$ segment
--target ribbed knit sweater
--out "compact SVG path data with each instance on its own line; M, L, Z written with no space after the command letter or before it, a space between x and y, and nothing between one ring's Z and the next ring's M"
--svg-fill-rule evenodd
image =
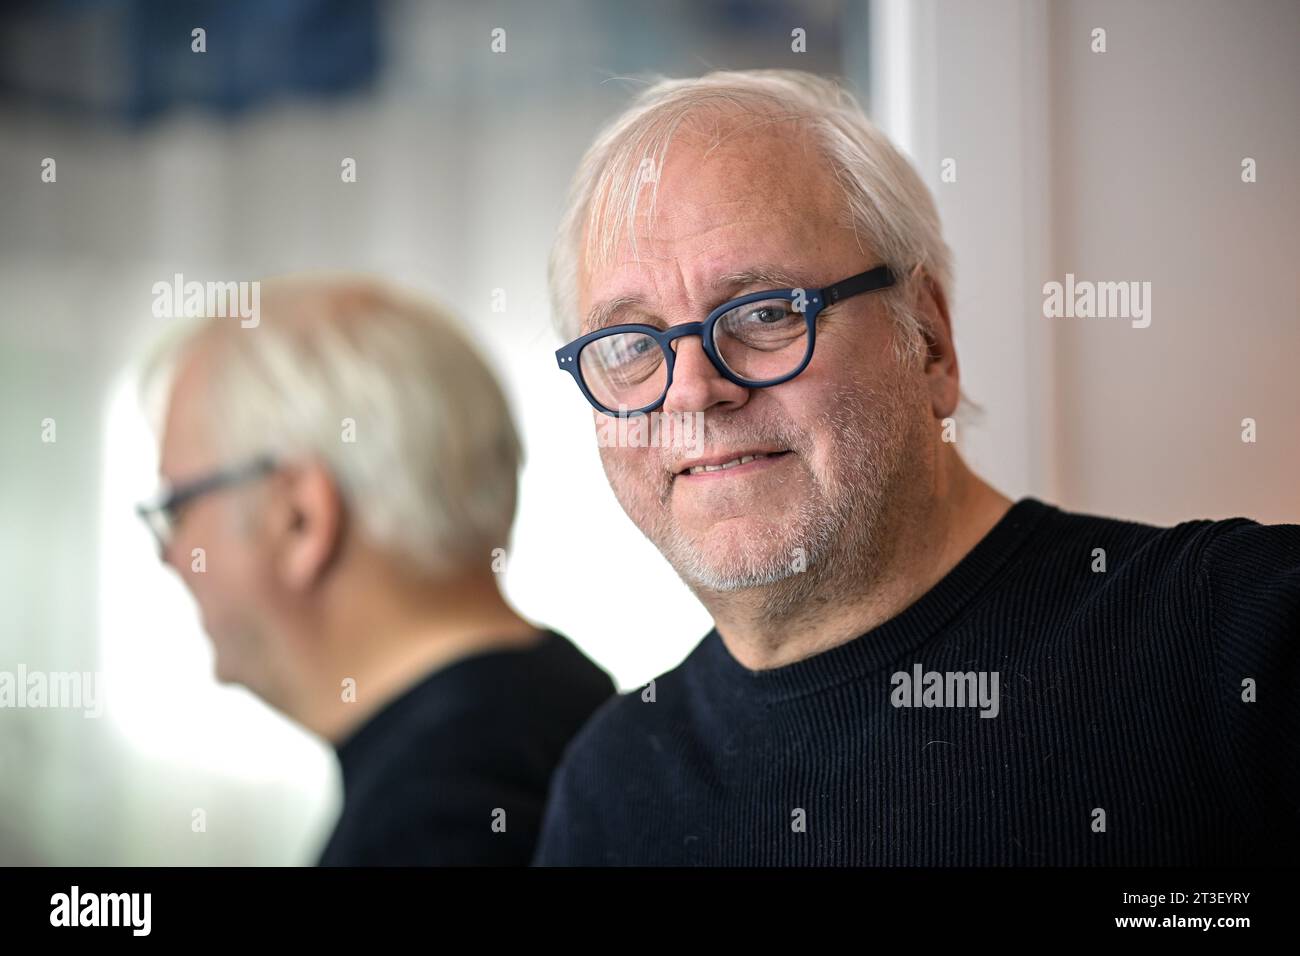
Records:
M1025 497L942 580L901 613L853 640L787 666L754 673L737 662L714 629L678 667L643 688L607 700L570 744L554 778L535 864L550 865L1164 865L1296 863L1300 849L1300 525L1264 526L1244 518L1190 521L1168 528L1069 512Z

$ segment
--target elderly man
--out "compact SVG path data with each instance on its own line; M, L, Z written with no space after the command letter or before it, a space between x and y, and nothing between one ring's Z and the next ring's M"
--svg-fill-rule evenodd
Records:
M705 416L703 455L662 447L602 447L600 457L617 500L709 610L716 625L682 664L640 691L610 699L575 738L557 772L537 859L538 864L793 865L1198 864L1293 860L1300 843L1300 526L1200 520L1165 528L1067 512L1029 496L1013 503L970 471L943 432L961 397L950 311L951 263L932 198L914 170L837 85L800 72L724 72L650 87L600 135L581 163L551 264L556 313L572 341L556 357L600 415Z
M506 401L489 370L451 321L432 308L362 279L300 279L265 282L255 328L215 317L161 351L146 379L169 392L159 464L170 492L143 511L158 535L163 557L193 594L214 647L217 677L243 686L337 748L344 788L343 812L319 862L323 865L527 864L534 850L550 775L571 735L614 689L608 677L563 637L524 620L500 595L497 573L515 509L519 445Z

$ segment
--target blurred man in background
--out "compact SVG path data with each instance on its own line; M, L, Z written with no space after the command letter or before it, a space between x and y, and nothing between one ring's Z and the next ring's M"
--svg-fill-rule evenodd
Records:
M521 447L504 397L487 366L452 322L433 308L366 280L297 278L263 282L256 323L215 316L163 349L145 374L148 389L167 398L159 467L168 492L143 511L158 537L162 555L194 596L213 647L218 680L241 684L337 749L344 787L343 812L320 858L321 865L526 864L534 848L549 778L568 739L613 689L610 679L563 637L523 619L502 597L498 576L514 514Z

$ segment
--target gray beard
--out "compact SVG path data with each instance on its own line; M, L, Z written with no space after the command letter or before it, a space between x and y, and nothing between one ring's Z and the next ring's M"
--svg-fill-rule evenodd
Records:
M810 472L814 488L782 527L768 526L758 531L754 549L721 557L706 555L669 515L671 484L661 496L659 514L647 522L637 522L691 590L703 599L707 591L720 596L761 588L764 617L785 619L869 587L886 556L888 508L896 501L899 482L915 471L920 411L917 405L925 393L896 366L893 378L869 388L856 383L840 387L818 424L819 433L833 435L831 457L824 475ZM766 439L800 451L802 460L811 463L810 448L795 434L774 434L770 426L741 437L728 428L725 437L739 444L738 438Z

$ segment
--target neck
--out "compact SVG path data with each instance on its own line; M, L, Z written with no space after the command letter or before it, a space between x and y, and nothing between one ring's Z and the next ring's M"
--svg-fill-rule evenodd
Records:
M830 555L809 570L769 586L728 593L696 592L712 615L720 635L735 660L753 671L775 668L807 658L858 637L900 613L938 583L1004 517L1012 502L970 471L950 444L940 450L931 482L913 482L911 494L902 490L890 499L889 507L874 535L870 555Z
M285 694L285 714L333 744L339 744L387 704L427 676L458 661L485 652L533 646L542 639L539 629L517 614L502 597L494 574L484 571L435 579L395 580L391 573L366 575L357 572L349 582L335 582L295 641L299 660Z

